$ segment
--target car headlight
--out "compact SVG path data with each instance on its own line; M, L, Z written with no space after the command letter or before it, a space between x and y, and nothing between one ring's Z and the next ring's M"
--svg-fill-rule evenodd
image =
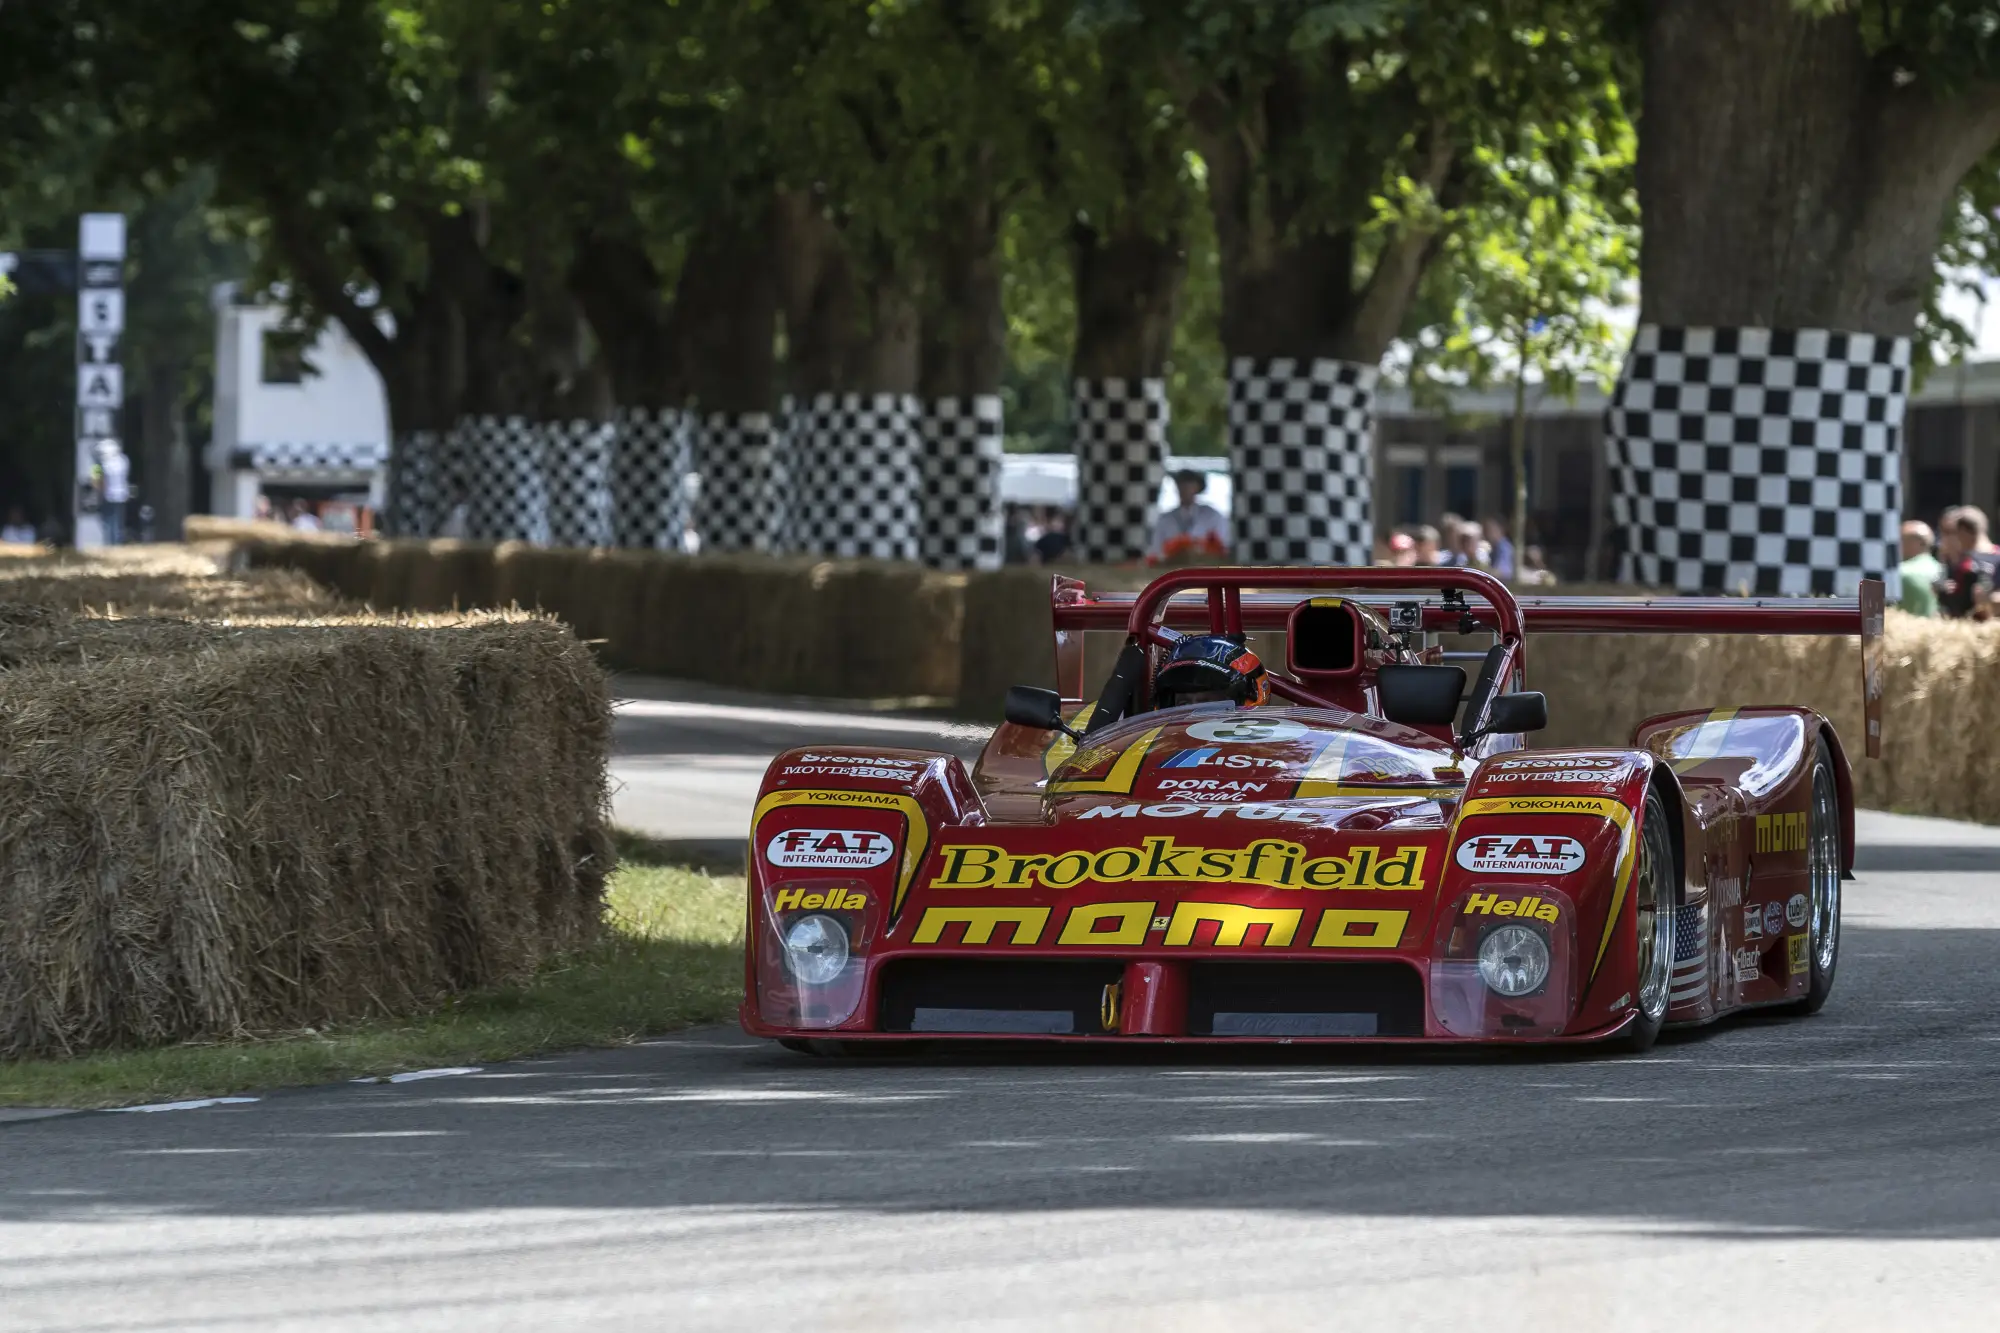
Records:
M785 929L783 941L788 968L799 981L808 985L828 985L838 978L846 966L850 953L848 934L840 922L831 916L810 913L795 920Z
M1512 998L1530 994L1544 984L1550 969L1550 950L1543 936L1535 930L1519 925L1505 925L1492 931L1483 938L1478 951L1478 964L1481 977L1489 988L1500 995Z

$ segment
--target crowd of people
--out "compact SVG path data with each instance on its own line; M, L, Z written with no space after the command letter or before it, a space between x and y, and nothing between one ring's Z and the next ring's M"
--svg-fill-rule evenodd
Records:
M1990 539L1987 515L1977 506L1965 505L1945 509L1935 530L1921 521L1907 521L1901 527L1900 607L1909 614L1985 621L1991 618L2000 599L2000 548Z
M1438 525L1422 524L1398 528L1375 545L1376 564L1404 567L1452 566L1477 568L1522 585L1546 585L1556 582L1539 546L1530 545L1518 554L1503 522L1495 516L1478 522L1447 512Z

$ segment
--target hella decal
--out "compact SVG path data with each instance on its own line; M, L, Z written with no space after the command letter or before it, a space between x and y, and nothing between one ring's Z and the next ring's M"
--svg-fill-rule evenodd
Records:
M1464 910L1467 915L1481 915L1526 917L1552 924L1558 920L1558 908L1555 902L1535 896L1515 899L1491 893L1472 893L1467 900Z
M1534 836L1522 834L1497 834L1470 838L1459 844L1455 856L1457 864L1468 871L1499 874L1570 874L1585 864L1585 849L1576 839L1564 836Z
M1309 727L1287 719L1250 717L1205 720L1186 727L1186 734L1196 740L1217 743L1254 744L1292 741L1309 734Z
M778 833L767 843L766 858L773 866L791 868L869 869L883 865L895 854L894 840L887 834L872 831L843 829L799 828Z
M1213 848L1179 843L1171 836L1146 836L1141 845L1037 854L1013 853L999 846L972 844L941 847L943 873L931 882L933 889L1036 886L1065 889L1086 881L1109 883L1255 884L1278 889L1420 890L1425 887L1424 866L1427 849L1421 845L1361 845L1344 854L1310 857L1300 843L1262 838L1243 848Z
M775 894L772 904L772 911L827 909L831 910L858 911L866 908L867 900L865 893L837 887L825 890L798 888L783 889Z
M1808 900L1804 894L1795 894L1786 902L1785 915L1788 924L1795 928L1806 926L1809 912Z

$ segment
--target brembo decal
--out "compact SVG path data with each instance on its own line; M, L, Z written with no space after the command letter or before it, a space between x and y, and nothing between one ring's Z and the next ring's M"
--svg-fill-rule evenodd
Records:
M1081 904L1070 909L1055 943L1059 947L1101 948L1142 946L1151 942L1158 947L1281 948L1298 944L1308 908L1258 907L1235 903L1143 900ZM932 907L926 909L912 937L912 944L1031 946L1041 942L1052 910L1046 907ZM1308 946L1315 949L1393 949L1400 944L1410 913L1404 910L1326 908L1317 916ZM1171 915L1158 911L1171 906Z
M1180 843L1172 835L1144 837L1140 845L1042 854L1013 853L1002 847L976 844L942 846L943 871L929 886L936 889L1042 886L1063 889L1088 881L1103 883L1254 884L1279 889L1353 889L1420 890L1426 887L1424 866L1427 850L1423 845L1356 846L1343 855L1309 856L1302 844L1274 839L1260 839L1243 848L1215 848Z

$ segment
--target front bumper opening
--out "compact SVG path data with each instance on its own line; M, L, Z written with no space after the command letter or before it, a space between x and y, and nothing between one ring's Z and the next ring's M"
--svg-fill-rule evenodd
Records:
M1419 971L1405 963L1379 962L1290 963L1202 962L1189 967L1187 1031L1192 1035L1257 1038L1368 1037L1408 1037L1424 1035L1424 983Z
M922 958L891 961L882 967L877 1021L883 1031L1039 1035L1073 1035L1101 1033L1105 989L1122 978L1124 965L1115 961L1026 961Z

